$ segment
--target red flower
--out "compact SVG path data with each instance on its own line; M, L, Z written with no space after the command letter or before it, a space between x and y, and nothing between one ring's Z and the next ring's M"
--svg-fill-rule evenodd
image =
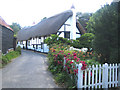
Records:
M78 54L74 53L73 52L73 56L76 56Z
M69 65L67 68L70 69Z
M74 60L77 59L77 56L74 56Z
M82 66L81 70L85 70L87 65L86 63L85 65L85 61L80 61L81 64L82 62Z
M59 64L60 64L59 60L58 63Z
M66 55L63 56L66 57Z
M71 60L70 64L74 63L72 62Z
M76 62L79 62L79 60L78 58Z
M70 60L68 59L66 59L66 62Z
M83 61L80 61L80 63L83 63Z
M91 71L91 75L92 77L92 73Z

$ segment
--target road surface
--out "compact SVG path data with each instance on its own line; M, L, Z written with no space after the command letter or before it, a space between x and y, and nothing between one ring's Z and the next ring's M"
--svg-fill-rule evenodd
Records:
M2 88L58 88L58 87L55 83L51 73L48 71L47 70L48 65L46 64L47 60L47 57L44 55L36 52L30 51L22 50L22 55L19 57L13 60L12 61L12 62L5 66L2 70Z

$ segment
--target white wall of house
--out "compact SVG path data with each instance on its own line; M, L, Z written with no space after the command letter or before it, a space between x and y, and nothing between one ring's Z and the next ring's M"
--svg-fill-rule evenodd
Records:
M41 39L39 39L39 37L36 37L36 38L31 38L30 40L27 41L27 47L28 49L34 50L46 53L49 52L49 47L47 46L48 45L43 43L44 42L44 37L41 37ZM26 41L22 41L22 44L21 41L18 41L18 43L17 46L20 46L22 49L23 47L26 48ZM43 44L42 43L43 43ZM33 46L34 46L34 47Z
M73 11L73 16L72 16L64 23L66 24L62 26L59 30L60 31L70 31L70 39L72 39L77 40L75 39L81 36L79 35L77 35L76 32L79 32L76 26L76 11L73 7L71 10ZM58 36L60 37L64 37L64 32L63 32ZM57 34L59 34L58 32Z

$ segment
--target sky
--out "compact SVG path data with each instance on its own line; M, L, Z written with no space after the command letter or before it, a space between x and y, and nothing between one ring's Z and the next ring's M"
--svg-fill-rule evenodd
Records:
M56 14L60 13L66 10L69 10L73 3L77 12L83 12L81 13L88 12L93 12L93 13L97 10L101 8L102 6L106 4L110 4L113 0L0 0L0 15L6 22L7 23L10 25L14 22L15 22L21 25L22 27L29 26L33 25L33 22L37 23L41 21L42 18L47 17L47 18L55 15Z

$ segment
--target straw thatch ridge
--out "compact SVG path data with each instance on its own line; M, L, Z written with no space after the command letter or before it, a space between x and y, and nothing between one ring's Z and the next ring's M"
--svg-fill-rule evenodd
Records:
M51 17L44 20L43 20L36 25L25 29L23 29L18 32L17 39L20 40L27 40L31 38L32 37L43 36L47 36L51 34L57 33L57 32L61 27L67 20L67 19L73 15L73 14L72 10L68 10L66 11Z
M78 29L81 34L81 35L86 33L86 31L78 20L76 21L76 25Z

